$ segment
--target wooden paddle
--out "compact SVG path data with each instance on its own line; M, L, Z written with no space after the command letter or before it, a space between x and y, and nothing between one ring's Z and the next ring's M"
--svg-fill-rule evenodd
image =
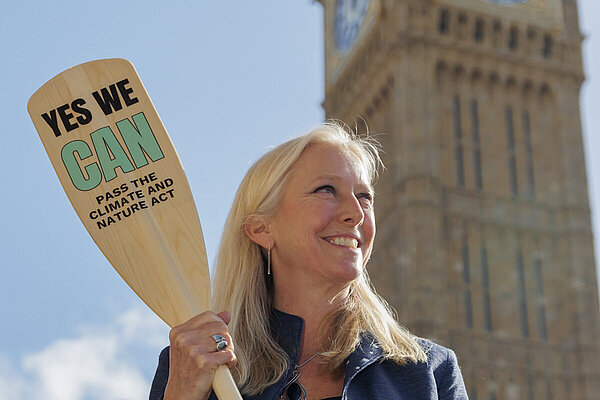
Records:
M208 265L202 230L190 188L177 153L149 97L132 64L125 59L107 59L89 62L68 69L47 82L28 101L28 111L69 200L94 241L119 274L143 301L171 328L210 308L210 289ZM227 367L218 368L212 385L220 400L242 399Z

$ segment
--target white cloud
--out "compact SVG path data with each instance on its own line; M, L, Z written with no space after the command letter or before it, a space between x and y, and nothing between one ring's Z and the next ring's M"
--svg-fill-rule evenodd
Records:
M144 376L139 365L136 365L136 351L142 350L156 355L167 340L168 328L148 310L135 308L127 311L116 317L114 322L105 327L89 326L82 328L80 336L57 340L39 352L23 355L20 365L14 366L0 354L0 399L23 400L34 399L57 400L86 400L91 399L114 400L135 400L148 398L150 383Z
M122 314L117 318L117 322L124 337L127 341L140 343L149 346L156 347L164 345L168 336L164 336L169 330L162 321L148 310L130 309Z
M11 365L9 361L4 358L3 359L0 354L0 399L24 399L29 397L23 397L25 392L26 387L24 379L20 376L17 373Z

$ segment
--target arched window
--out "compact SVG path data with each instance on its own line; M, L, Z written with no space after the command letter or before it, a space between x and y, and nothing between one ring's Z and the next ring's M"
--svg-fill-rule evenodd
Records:
M455 142L455 159L456 167L457 185L460 189L465 187L464 169L463 150L463 140L462 127L461 110L460 97L456 94L453 99L453 114L454 120Z
M474 32L474 40L479 43L483 41L484 39L484 32L485 26L484 21L480 18L478 18L475 23Z
M512 51L516 50L518 46L518 31L516 27L511 27L509 33L509 35L508 48Z
M548 34L545 34L543 39L542 56L547 59L551 58L552 57L553 45L553 41L552 37Z
M508 156L509 178L510 176L511 193L513 197L517 197L518 195L517 166L516 162L515 139L514 128L513 115L513 111L511 107L507 105L505 112L505 117L507 138Z
M438 30L440 34L448 34L449 32L449 19L450 21L449 11L446 9L442 9L440 12L438 24Z

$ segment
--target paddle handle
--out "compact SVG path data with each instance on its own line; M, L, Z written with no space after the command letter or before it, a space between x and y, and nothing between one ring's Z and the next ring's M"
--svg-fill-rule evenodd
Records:
M221 365L217 370L213 382L213 388L219 400L243 400L238 389L229 369L226 365Z

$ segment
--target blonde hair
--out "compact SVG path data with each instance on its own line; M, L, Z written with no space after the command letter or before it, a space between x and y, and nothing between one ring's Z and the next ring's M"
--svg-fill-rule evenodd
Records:
M225 225L217 256L214 278L213 299L213 310L228 310L233 315L228 328L234 341L238 363L233 374L243 393L249 395L257 394L280 379L290 366L289 358L273 337L269 323L272 310L272 282L266 274L266 266L261 247L246 236L243 226L250 216L259 216L268 220L274 216L283 193L283 188L294 164L309 145L315 143L330 143L346 147L359 157L373 184L382 165L379 155L377 142L369 136L363 137L350 133L337 123L328 122L308 133L284 143L269 151L250 168L239 187ZM323 368L329 372L339 371L345 360L359 344L362 333L369 332L383 349L384 357L402 365L408 362L426 361L426 355L411 334L395 320L392 311L384 299L377 295L364 270L360 277L351 283L349 294L337 307L323 324Z

